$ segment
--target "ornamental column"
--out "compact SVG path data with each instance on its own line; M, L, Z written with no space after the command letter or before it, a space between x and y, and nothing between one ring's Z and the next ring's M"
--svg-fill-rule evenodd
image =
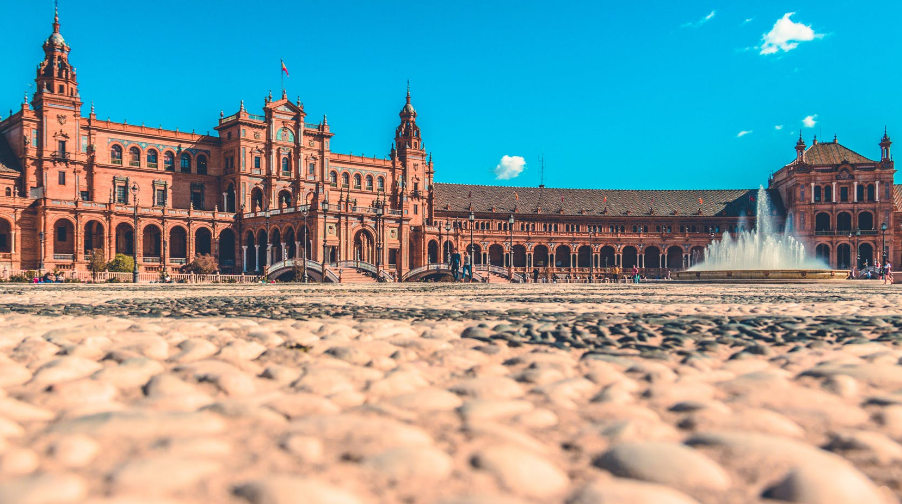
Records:
M281 250L280 248L281 256L281 260L283 261L287 260L287 255L286 242L281 242Z
M246 273L247 271L247 246L243 244L242 249L242 273Z
M255 271L260 271L260 253L259 248L260 250L260 245L258 244L254 244L255 250Z

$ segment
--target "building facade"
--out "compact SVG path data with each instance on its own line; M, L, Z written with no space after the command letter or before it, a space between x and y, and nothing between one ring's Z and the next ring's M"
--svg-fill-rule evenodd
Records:
M0 269L83 271L96 250L109 259L118 253L136 257L140 272L177 271L199 254L213 254L223 273L269 273L275 276L294 275L286 260L305 257L313 279L333 278L323 270L351 266L395 279L418 279L430 273L429 265L445 263L453 250L472 252L477 265L491 265L494 275L508 276L540 270L542 275L590 275L603 268L639 266L652 276L666 269L682 269L702 260L709 241L754 225L757 190L577 190L536 187L498 187L434 183L434 167L424 143L408 90L388 157L379 158L331 152L332 131L326 117L309 121L300 100L266 97L260 114L250 113L242 101L233 115L221 113L213 135L98 119L92 105L85 115L75 68L56 16L51 36L43 43L45 58L37 67L35 94L24 97L19 110L0 120ZM856 255L872 264L885 253L898 264L902 231L897 224L902 193L893 183L894 170L888 134L880 140L880 160L870 160L834 142L796 145L796 158L773 175L767 188L775 213L820 257L833 267L848 268Z

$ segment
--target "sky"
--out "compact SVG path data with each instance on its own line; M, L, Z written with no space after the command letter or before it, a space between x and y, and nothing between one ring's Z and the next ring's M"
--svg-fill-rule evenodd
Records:
M280 96L280 59L290 72L284 81L289 97L303 101L309 122L319 122L325 113L334 134L331 151L382 157L389 153L408 81L427 150L433 154L437 182L532 186L540 184L540 156L545 159L544 182L550 187L639 189L754 188L767 183L767 176L792 160L800 130L805 141L834 139L866 157L877 158L884 127L902 140L902 68L898 63L902 39L896 35L902 1L869 2L864 7L838 1L595 1L475 0L402 2L326 0L292 2L219 0L132 2L107 0L60 0L61 33L71 46L86 115L93 100L98 118L214 133L220 112L235 113L242 98L251 113L259 112L269 91ZM1 2L5 50L0 53L0 112L19 108L24 91L34 92L35 65L44 58L41 45L51 32L53 1Z

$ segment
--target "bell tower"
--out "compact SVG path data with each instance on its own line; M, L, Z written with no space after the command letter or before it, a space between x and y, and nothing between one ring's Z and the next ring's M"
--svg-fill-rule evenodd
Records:
M892 143L885 128L885 132L879 144L881 151L881 162L887 162L891 161L891 153L890 148Z
M424 197L424 193L431 183L431 177L427 177L427 165L426 154L419 126L416 123L417 113L411 102L410 89L408 84L406 102L399 114L400 118L400 123L396 130L395 145L397 150L395 154L397 165L400 170L398 177L398 190L412 199L417 200Z
M36 109L42 109L45 102L68 106L80 107L81 103L79 94L75 68L69 63L69 56L70 48L60 33L60 27L58 10L55 10L53 26L53 32L43 44L45 59L38 65L36 80L36 91L33 103Z

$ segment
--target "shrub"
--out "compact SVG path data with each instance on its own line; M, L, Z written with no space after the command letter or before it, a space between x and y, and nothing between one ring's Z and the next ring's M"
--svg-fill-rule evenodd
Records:
M105 269L107 265L106 263L103 249L97 248L93 248L90 253L88 265L88 270L95 274L101 272Z
M29 283L33 281L33 278L29 278L27 275L23 274L17 274L15 275L11 275L9 279L9 282L21 283Z
M209 254L203 254L201 255L196 255L192 261L186 266L186 270L196 274L212 274L218 270L218 264L215 258Z
M116 254L113 260L107 263L106 268L109 272L126 272L124 273L132 272L134 268L134 261L132 257L124 254Z
M123 281L116 277L112 277L107 280L106 283L123 283Z

